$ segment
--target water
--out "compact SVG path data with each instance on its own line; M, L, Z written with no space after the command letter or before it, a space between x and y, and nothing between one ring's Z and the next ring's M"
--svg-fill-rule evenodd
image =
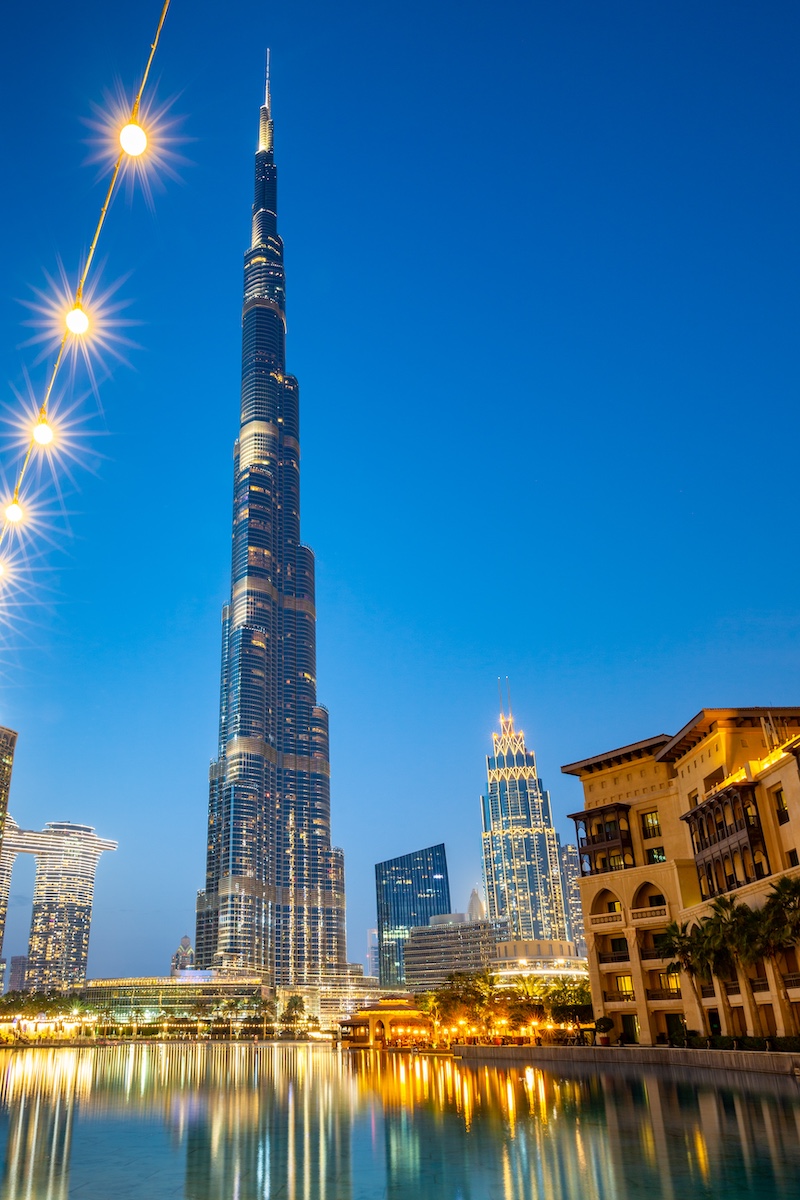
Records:
M796 1200L800 1195L800 1090L794 1081L720 1074L674 1077L663 1071L545 1071L530 1067L471 1067L450 1059L339 1053L324 1046L176 1044L0 1051L0 1148L3 1152L0 1200L381 1200L748 1200L752 1197Z

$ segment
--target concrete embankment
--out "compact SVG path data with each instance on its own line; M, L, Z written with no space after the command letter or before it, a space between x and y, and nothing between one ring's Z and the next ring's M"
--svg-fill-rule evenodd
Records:
M790 1076L800 1080L800 1054L790 1053L723 1050L704 1050L637 1046L621 1047L559 1047L466 1045L453 1047L453 1054L467 1063L488 1063L498 1066L506 1064L530 1064L553 1069L574 1065L593 1067L599 1070L618 1067L664 1067L681 1070L715 1070Z

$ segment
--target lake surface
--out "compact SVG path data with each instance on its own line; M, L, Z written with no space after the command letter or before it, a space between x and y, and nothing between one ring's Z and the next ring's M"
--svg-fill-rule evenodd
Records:
M166 1045L0 1051L0 1199L7 1200L386 1200L702 1200L797 1199L800 1195L800 1089L794 1080L762 1080L722 1073L670 1078L668 1071L546 1071L530 1067L469 1067L451 1059L341 1052L314 1045Z

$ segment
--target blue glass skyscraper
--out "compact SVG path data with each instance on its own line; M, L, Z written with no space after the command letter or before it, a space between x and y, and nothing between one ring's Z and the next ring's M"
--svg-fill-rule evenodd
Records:
M198 895L196 945L197 966L254 969L271 985L318 984L345 965L343 852L331 846L327 710L317 705L314 555L300 540L300 464L298 383L285 367L285 280L282 242L277 230L277 171L274 159L269 79L261 108L250 246L245 255L242 324L241 425L234 451L232 574L230 602L224 606L218 756L210 771L206 885Z
M535 755L526 748L523 731L515 732L513 716L500 713L500 734L493 733L493 754L487 757L487 794L481 798L483 867L488 917L493 920L507 919L513 939L565 941L568 935L561 871L559 838L553 825L549 793L543 789L537 773Z
M405 981L403 950L411 928L427 925L431 917L450 913L450 892L444 844L438 844L376 865L376 891L379 951L379 976L381 987L401 987Z

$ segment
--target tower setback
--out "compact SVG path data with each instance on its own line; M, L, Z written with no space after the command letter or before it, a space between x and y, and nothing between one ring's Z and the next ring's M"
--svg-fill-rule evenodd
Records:
M260 115L250 246L245 255L240 430L234 449L233 523L231 593L222 615L222 654L218 756L210 771L206 882L197 902L196 961L199 968L246 968L260 973L266 985L317 985L345 964L343 852L331 846L328 729L328 712L317 704L314 555L300 540L299 388L285 366L285 280L282 242L277 230L277 185L269 79Z

